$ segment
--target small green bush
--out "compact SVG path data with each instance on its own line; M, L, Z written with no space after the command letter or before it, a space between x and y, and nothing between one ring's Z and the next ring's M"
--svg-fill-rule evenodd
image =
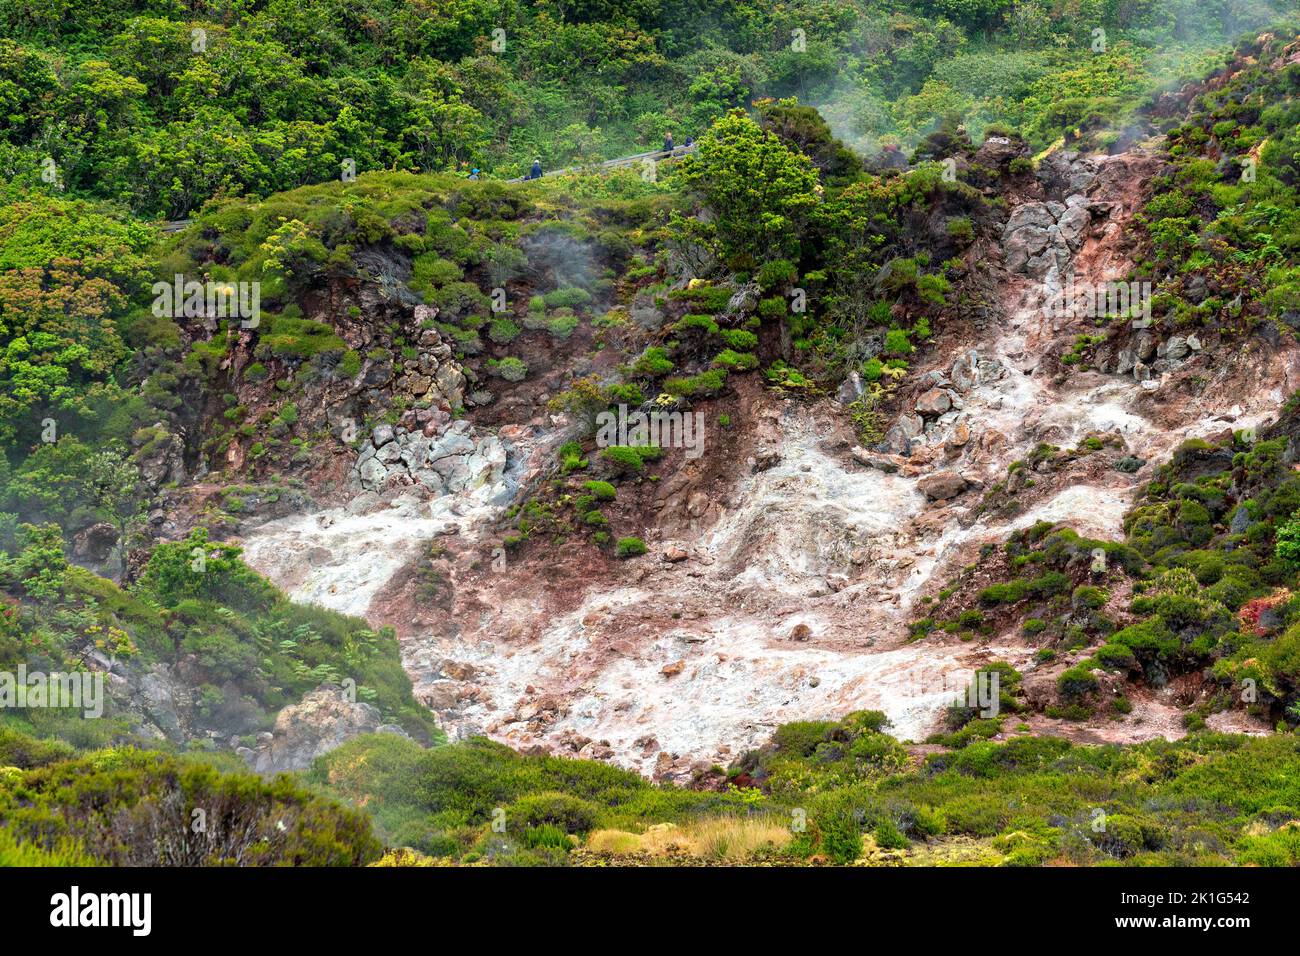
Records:
M618 539L616 547L616 553L619 558L628 558L645 554L648 550L643 540L637 537L630 536Z
M607 482L598 480L591 480L584 483L584 488L589 492L597 499L603 501L610 501L615 499L616 495L616 491L615 486Z
M520 382L527 376L528 366L520 358L508 356L497 361L488 361L488 367L493 373L509 382Z

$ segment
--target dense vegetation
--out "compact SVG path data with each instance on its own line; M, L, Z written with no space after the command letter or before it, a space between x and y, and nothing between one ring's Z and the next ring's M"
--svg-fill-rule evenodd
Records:
M205 530L199 528L185 540L156 546L135 587L125 590L67 561L56 526L23 526L18 553L0 560L0 583L19 601L6 605L0 637L0 669L11 671L20 663L49 672L122 662L142 668L185 660L197 702L186 726L175 726L174 742L222 733L251 739L256 732L267 729L278 710L323 683L354 681L357 699L375 704L388 722L400 724L422 741L440 736L428 712L414 702L391 629L374 632L365 623L321 608L294 604L242 563L238 546L208 541ZM55 709L32 708L4 711L3 722L59 735L83 745L102 745L129 731L124 699L109 702L107 719L84 720Z
M0 729L0 820L0 861L7 865L193 866L198 865L362 865L377 859L381 850L364 815L313 795L283 775L270 784L246 772L222 772L207 764L129 748L93 751L72 760L71 748L42 743L16 732Z
M940 629L976 638L1017 623L1042 662L1068 662L1058 679L1060 700L1047 708L1050 715L1081 719L1092 716L1102 703L1122 713L1126 701L1099 696L1098 668L1160 687L1180 674L1211 673L1216 692L1185 716L1189 727L1203 728L1205 717L1243 700L1252 713L1271 718L1284 733L1300 726L1300 669L1295 651L1300 634L1300 603L1289 588L1300 568L1295 514L1300 507L1300 481L1292 466L1297 451L1297 401L1291 401L1276 424L1256 435L1236 432L1214 442L1189 439L1158 472L1126 519L1124 542L1094 541L1046 521L1012 534L1001 551L991 548L944 589L912 628L918 638ZM1067 452L1045 446L1038 455L1043 466Z
M847 139L864 144L913 139L940 117L965 116L975 132L996 121L1010 121L1044 146L1066 128L1124 117L1157 82L1196 71L1199 53L1288 9L1282 0L1260 3L1085 0L1065 10L1046 3L999 0L841 0L781 5L663 0L522 3L515 0L468 0L442 5L386 0L358 8L333 0L179 4L168 0L102 3L89 12L24 0L0 4L0 68L5 108L0 130L0 170L23 184L50 181L77 194L113 199L141 216L183 217L215 194L245 191L262 195L336 177L347 160L358 170L454 168L466 162L514 176L539 155L547 167L639 151L675 130L679 141L702 132L719 114L762 96L794 96L825 107Z
M789 724L779 729L769 746L745 756L728 773L721 791L658 786L598 762L521 755L482 739L426 752L394 738L359 738L321 760L314 777L333 793L370 808L386 837L436 859L527 865L632 863L654 865L700 858L714 862L898 863L1012 865L1124 863L1130 865L1298 864L1300 843L1294 823L1300 751L1295 736L1258 739L1202 734L1177 743L1158 741L1134 747L1078 747L1056 738L1019 737L1006 743L977 742L916 764L886 729L883 714L862 712L834 721Z

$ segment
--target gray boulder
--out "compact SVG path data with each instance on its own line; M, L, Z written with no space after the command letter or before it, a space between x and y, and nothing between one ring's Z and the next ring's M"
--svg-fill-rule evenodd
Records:
M262 743L249 761L255 771L264 776L307 769L318 758L358 735L383 731L394 732L406 736L400 729L384 724L379 710L371 704L349 700L340 686L326 683L304 696L300 703L283 708L277 717L271 739Z

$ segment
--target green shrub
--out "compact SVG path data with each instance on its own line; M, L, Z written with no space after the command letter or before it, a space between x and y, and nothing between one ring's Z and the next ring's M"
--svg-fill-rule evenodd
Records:
M510 382L520 382L527 376L528 366L520 358L508 356L496 361L489 360L488 366L494 374Z
M906 849L911 845L909 840L900 832L896 824L891 820L881 820L876 826L873 832L873 836L876 843L880 848L890 850L899 850Z
M673 325L673 331L680 332L695 330L711 335L719 333L719 328L716 322L710 315L691 313L685 315Z
M694 376L686 378L679 377L666 379L663 384L663 390L668 394L686 397L694 397L704 395L712 395L720 392L725 385L726 379L726 372L722 369L712 369Z
M961 242L971 242L974 238L974 230L971 221L968 217L954 217L947 220L946 229L949 236Z
M1072 599L1075 606L1094 610L1103 606L1108 599L1108 594L1104 589L1089 585L1081 585L1074 590Z
M1110 670L1127 671L1136 668L1137 662L1131 650L1127 645L1113 642L1102 645L1095 653L1095 659L1100 666Z
M571 313L557 314L549 320L547 326L548 333L557 339L567 339L579 325L579 320L577 316Z
M508 825L529 828L550 825L558 828L564 834L584 834L595 826L600 812L599 808L589 801L564 793L551 791L522 797L506 808L506 818Z
M909 338L909 334L906 330L894 328L887 331L884 350L891 355L904 356L911 354L914 350Z
M552 291L544 296L544 302L547 308L567 308L576 309L590 302L592 298L590 293L580 287L569 287Z
M617 474L624 475L641 474L644 470L645 462L659 458L662 454L662 450L654 446L609 446L601 451L601 457Z
M605 481L591 480L584 483L583 487L597 499L603 501L611 501L615 499L616 495L616 491L615 486Z
M618 558L626 558L643 555L647 552L647 547L642 539L632 536L617 539L616 551Z
M1277 529L1275 536L1275 553L1278 558L1295 563L1300 564L1300 520L1293 519Z
M1069 699L1075 699L1083 697L1097 690L1099 686L1097 678L1090 673L1091 661L1085 661L1065 671L1057 678L1057 685L1062 695Z
M494 343L500 345L508 344L520 334L521 330L517 324L507 317L501 316L496 316L489 321L488 338Z
M9 832L46 844L74 840L91 856L112 866L171 866L227 865L237 859L247 865L358 866L376 860L382 848L364 815L313 793L285 777L271 783L246 772L222 773L207 764L185 761L161 753L126 748L98 752L22 772L12 785L0 787L0 814ZM190 833L192 807L221 808L222 840L165 841L157 839L158 832Z
M724 369L741 372L755 369L758 364L757 356L749 353L739 353L727 348L713 359L713 364Z
M584 457L581 443L574 441L570 441L563 444L558 450L557 455L561 464L562 473L567 474L574 470L588 467L588 460Z
M354 378L360 373L361 365L361 358L358 352L349 348L343 355L337 367L336 366L338 375L344 378Z
M804 758L811 756L820 744L827 740L837 725L830 721L796 721L780 725L773 734L772 745L778 753Z
M1008 582L991 585L981 590L979 594L979 600L986 605L1011 604L1024 599L1028 590L1028 583L1020 578Z
M673 371L674 365L663 348L654 346L646 349L644 353L632 364L632 372L637 375L652 378L658 377Z
M722 329L720 335L727 347L738 352L750 352L758 345L758 335L746 329Z
M1120 644L1129 648L1139 660L1147 661L1164 660L1177 654L1181 646L1178 637L1170 631L1161 617L1155 616L1126 627L1111 635L1109 643Z
M760 286L764 292L772 291L785 286L794 281L798 274L796 267L791 261L780 259L764 263L759 269L756 277Z
M645 399L643 392L639 387L631 383L616 383L607 387L605 393L605 400L611 404L624 404L630 407L638 407L644 403Z

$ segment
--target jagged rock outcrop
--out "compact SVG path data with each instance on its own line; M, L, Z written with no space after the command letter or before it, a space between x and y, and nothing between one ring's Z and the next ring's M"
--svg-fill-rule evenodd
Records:
M326 684L304 696L301 702L282 709L276 719L274 731L265 736L257 751L242 747L239 752L256 772L265 776L308 768L317 758L355 737L363 734L385 732L407 736L401 728L384 724L379 710L371 704L349 700L341 686Z
M151 489L158 490L165 485L183 482L187 476L184 463L185 445L181 437L167 430L163 423L159 422L146 432L149 436L147 441L136 454L141 476Z
M1077 193L1069 196L1065 202L1028 202L1016 207L1004 228L1003 236L1008 269L1040 279L1058 280L1067 273L1072 256L1080 247L1092 216L1086 196Z
M1001 169L1007 167L1016 158L1027 157L1029 150L1025 140L1003 136L989 136L978 149L973 160L977 164L992 169Z
M465 403L469 380L463 368L454 361L451 347L436 328L423 328L417 340L415 357L404 359L393 383L394 390L448 410L462 407ZM418 326L425 326L438 316L438 309L421 304L414 308L413 320Z
M95 565L101 565L108 560L117 544L119 535L116 528L109 522L98 522L86 527L76 534L73 540L73 558L80 562L85 562Z
M1007 269L1050 282L1061 282L1067 274L1072 257L1081 247L1094 217L1108 216L1112 204L1090 199L1088 193L1097 181L1098 173L1097 161L1091 157L1083 157L1074 151L1065 150L1049 154L1040 165L1037 176L1049 195L1064 196L1064 201L1027 201L1016 206L1004 227L1003 238Z
M427 494L434 497L473 489L501 479L507 463L507 446L495 435L478 435L467 420L452 421L446 413L437 409L423 409L415 414L419 429L378 425L362 445L353 470L354 478L364 490L376 491L386 487L417 485Z

